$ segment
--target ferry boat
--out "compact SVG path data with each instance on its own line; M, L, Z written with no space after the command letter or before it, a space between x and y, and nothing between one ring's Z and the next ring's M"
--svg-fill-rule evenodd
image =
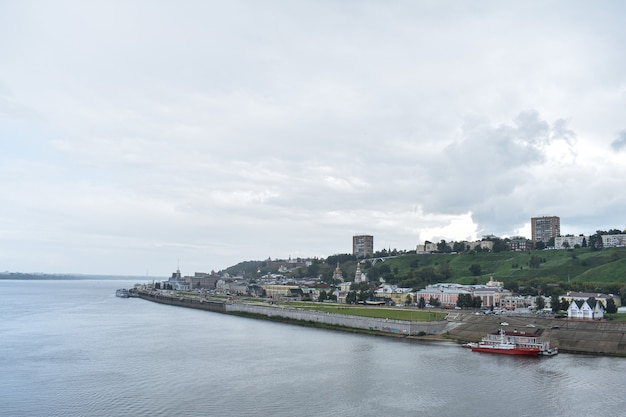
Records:
M124 298L128 298L129 296L129 292L127 289L121 288L123 289L117 289L116 292L116 296L119 297Z
M488 353L514 355L533 356L552 356L558 353L557 348L550 348L549 341L543 341L538 333L528 333L524 331L519 331L507 332L501 327L498 331L483 337L479 343L468 344L472 351Z

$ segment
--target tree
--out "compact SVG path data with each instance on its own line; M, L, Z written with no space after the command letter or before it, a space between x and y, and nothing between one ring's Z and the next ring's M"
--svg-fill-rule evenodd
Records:
M406 297L405 301L405 305L411 305L412 303L412 299L410 294L407 294Z
M446 253L450 252L450 248L445 240L442 239L438 244L437 242L437 249L439 252Z
M537 241L534 246L536 250L541 250L545 249L546 246L544 242L542 241Z
M503 252L509 250L509 246L505 240L499 238L495 238L490 240L493 242L493 252L496 253Z
M551 297L551 308L554 313L558 312L560 310L561 304L559 300L559 296L555 294L554 293Z
M462 242L455 242L453 245L452 250L455 252L460 253L465 251L466 249L466 245Z
M537 310L541 310L545 308L545 301L543 297L543 296L540 295L536 297L536 306Z
M418 301L418 308L422 309L425 308L426 304L424 297L420 297Z
M471 275L477 276L481 275L481 266L478 264L473 264L469 267L469 271L473 274Z
M611 314L617 313L618 310L614 300L613 298L609 298L606 303L606 313Z
M445 280L449 279L452 275L450 271L449 264L449 262L445 262L445 261L441 263L439 267L439 272L444 279Z
M429 302L430 305L434 307L439 307L441 304L438 298L430 297Z
M471 294L459 294L459 295L457 299L457 306L463 308L472 306L472 299Z
M529 263L529 267L532 268L539 268L541 262L541 258L535 255L532 255L530 260Z
M320 302L325 302L323 301L327 300L328 296L325 290L322 290L319 295L318 300Z

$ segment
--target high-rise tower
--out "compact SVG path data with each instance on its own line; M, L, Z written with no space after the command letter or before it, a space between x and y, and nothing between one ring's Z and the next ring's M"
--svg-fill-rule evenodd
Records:
M358 258L365 258L373 256L373 236L369 235L358 235L353 237L353 254Z
M535 242L541 241L547 243L551 238L555 238L560 235L560 218L556 216L544 216L542 217L535 217L531 218L531 230L532 240Z

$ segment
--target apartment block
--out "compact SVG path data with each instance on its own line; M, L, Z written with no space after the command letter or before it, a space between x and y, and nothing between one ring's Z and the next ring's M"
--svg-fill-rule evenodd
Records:
M369 235L358 235L353 237L353 254L358 258L363 258L372 257L374 252L373 240L373 236Z
M546 243L552 238L557 238L560 234L560 218L556 216L544 216L542 217L535 217L531 218L531 236L532 241L536 242L540 241Z

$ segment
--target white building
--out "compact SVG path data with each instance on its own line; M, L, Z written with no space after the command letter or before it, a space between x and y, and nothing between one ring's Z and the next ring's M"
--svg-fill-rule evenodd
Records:
M603 246L604 248L621 247L625 247L626 245L626 234L616 234L614 235L602 235L602 240Z
M564 249L573 248L577 246L582 248L583 244L583 240L588 242L588 237L583 235L576 236L570 235L565 236L557 236L555 239L555 249Z
M571 303L568 309L568 318L589 319L602 319L604 316L604 308L601 302L597 300L591 300L591 305L589 304L589 300L576 300Z

